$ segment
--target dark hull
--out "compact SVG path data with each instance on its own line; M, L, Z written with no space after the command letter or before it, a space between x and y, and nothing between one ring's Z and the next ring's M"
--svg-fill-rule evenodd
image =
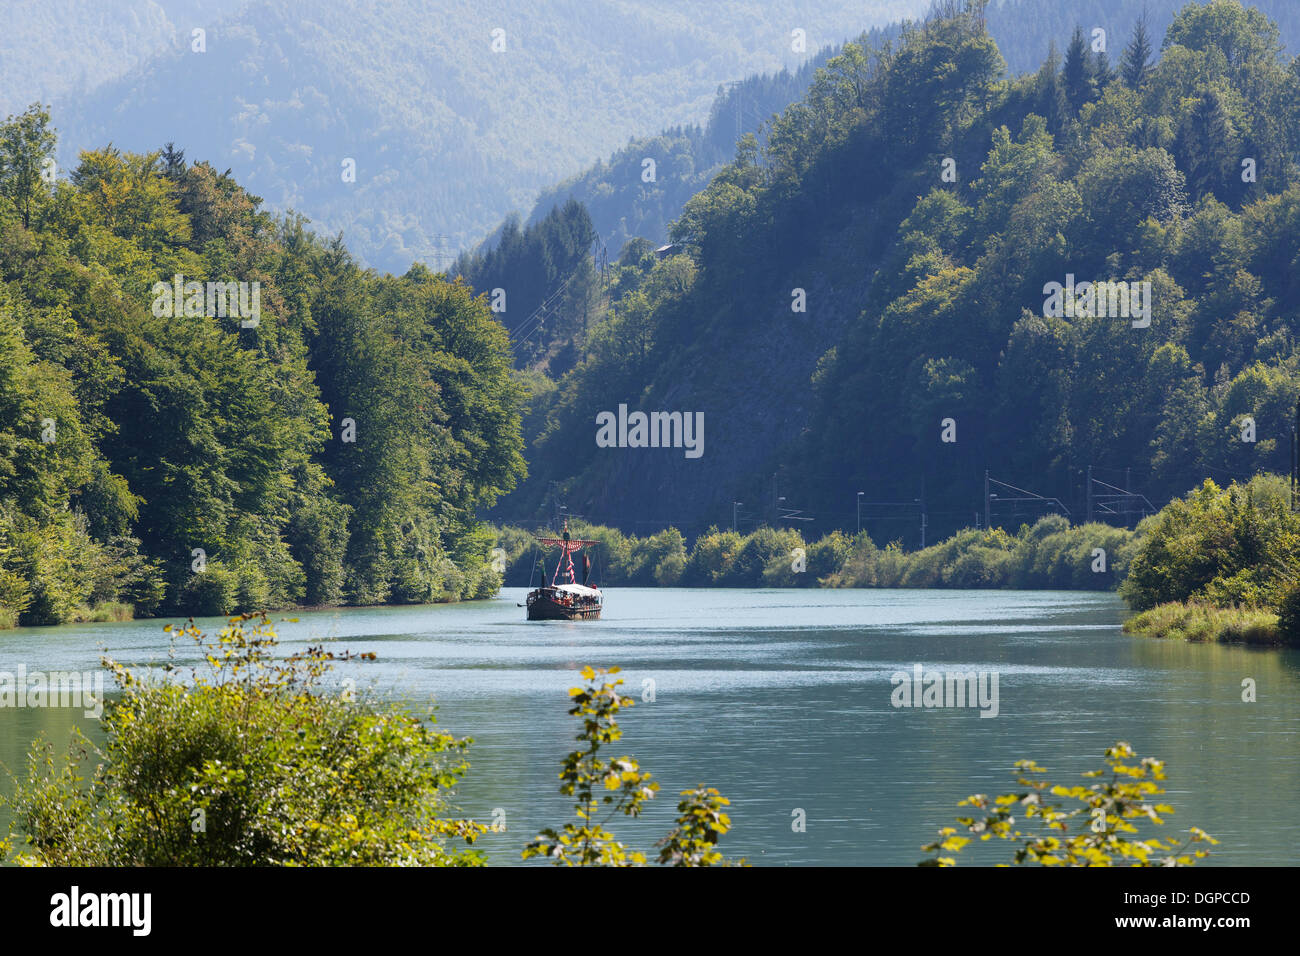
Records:
M592 620L599 619L602 608L601 603L563 603L540 591L534 591L529 594L527 602L527 620Z

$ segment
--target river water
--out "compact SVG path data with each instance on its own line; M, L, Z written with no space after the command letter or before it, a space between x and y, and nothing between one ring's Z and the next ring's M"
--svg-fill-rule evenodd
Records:
M1178 810L1153 835L1199 826L1220 840L1207 865L1295 864L1300 826L1300 652L1165 642L1122 634L1123 602L1108 593L1003 591L614 589L608 592L603 621L525 623L522 589L507 589L495 600L434 607L353 609L304 613L278 629L288 645L327 639L351 650L376 652L378 661L341 665L335 676L421 707L436 701L441 727L473 738L470 772L454 797L464 815L487 821L504 816L505 829L479 841L493 864L512 864L536 829L570 820L571 805L557 791L561 758L575 746L566 692L583 666L619 666L635 706L623 714L624 738L611 750L635 756L662 786L643 818L608 824L627 844L646 851L671 828L678 791L705 781L731 799L732 828L721 848L756 864L911 865L922 857L918 847L961 812L956 803L971 793L1015 790L1010 768L1018 758L1035 758L1057 784L1081 781L1079 773L1102 766L1101 751L1119 739L1167 762L1166 801ZM120 661L141 664L162 659L169 645L160 620L0 631L0 671L88 669L105 647ZM926 671L997 673L997 717L982 717L980 707L895 707L893 675L921 664ZM0 709L0 770L21 771L26 746L39 731L61 741L75 722L94 735L97 722L66 709ZM992 841L961 854L969 864L1008 861L1010 848ZM1242 701L1244 679L1255 681L1257 701Z

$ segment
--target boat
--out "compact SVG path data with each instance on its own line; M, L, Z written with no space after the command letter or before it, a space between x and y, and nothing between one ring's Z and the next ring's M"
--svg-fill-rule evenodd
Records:
M587 584L591 569L590 556L583 555L583 581L577 583L573 555L583 548L597 545L596 541L571 538L566 519L561 538L540 537L537 542L543 547L559 547L560 553L550 585L545 585L543 565L543 586L530 590L527 597L527 620L594 620L600 618L604 597L600 590Z

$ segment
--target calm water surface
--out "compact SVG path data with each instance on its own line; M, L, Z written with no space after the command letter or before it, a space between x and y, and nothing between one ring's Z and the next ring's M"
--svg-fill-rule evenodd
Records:
M485 820L504 810L507 830L481 840L493 863L513 863L535 830L569 820L569 803L557 793L559 762L574 745L566 693L583 665L623 667L626 691L638 701L621 722L625 736L612 755L631 754L660 782L661 792L640 821L616 820L610 826L624 841L647 851L670 828L678 791L705 781L730 798L733 825L723 847L758 864L909 865L921 858L918 847L957 814L956 802L971 793L1011 790L1013 761L1033 757L1063 784L1100 765L1102 749L1119 739L1168 762L1167 801L1177 809L1164 830L1201 826L1220 840L1210 864L1294 864L1300 828L1300 652L1182 644L1129 637L1120 631L1124 605L1113 595L1069 592L613 589L608 593L605 620L579 623L523 621L523 589L508 589L491 601L437 607L360 609L307 613L279 628L287 644L330 639L351 650L376 652L378 662L342 665L334 674L420 707L435 701L443 728L473 738L471 770L455 796L463 814ZM91 669L104 647L123 662L143 664L164 658L169 644L160 620L0 631L0 669ZM895 709L890 675L918 664L941 671L997 671L1000 715L982 719L977 709ZM94 734L96 725L75 710L0 710L0 769L21 770L28 741L41 731L60 741L75 722ZM1005 848L978 847L971 863L1006 860ZM1243 678L1257 681L1258 702L1241 701ZM807 815L806 832L791 829L796 809ZM653 680L654 702L641 700Z

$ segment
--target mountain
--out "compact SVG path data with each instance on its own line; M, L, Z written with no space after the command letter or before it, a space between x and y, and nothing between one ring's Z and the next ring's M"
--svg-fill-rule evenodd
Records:
M439 269L459 250L480 241L509 211L526 207L542 187L579 171L640 131L705 119L719 81L800 64L811 52L838 38L925 8L923 0L804 0L775 7L757 0L731 0L710 4L707 18L688 0L624 0L602 5L598 18L584 1L556 0L523 6L503 0L442 0L438 3L307 0L291 5L255 1L202 25L204 52L194 52L189 14L168 19L175 31L165 52L145 57L165 31L156 6L140 6L138 39L117 25L110 34L140 65L85 91L60 90L20 71L63 42L30 43L22 59L2 60L7 102L23 102L52 93L63 168L75 166L77 150L112 143L139 152L174 142L190 157L226 169L276 211L300 210L325 234L340 231L365 263L401 273L417 258ZM355 183L344 180L348 161L355 161ZM66 12L74 21L89 4ZM792 30L804 31L796 51Z
M840 51L842 43L826 46L796 70L754 75L719 86L706 125L672 126L657 134L638 137L579 174L543 190L525 220L534 224L570 198L584 203L609 254L616 255L632 238L643 237L658 245L665 243L669 225L690 197L702 189L732 155L735 143L748 132L763 140L765 127L773 117L805 94L817 70ZM1013 74L1036 71L1053 46L1063 52L1076 26L1082 26L1091 45L1095 28L1104 32L1095 39L1115 58L1145 13L1149 36L1159 39L1187 0L1089 0L1064 6L1051 0L1001 0L985 8L985 24ZM1278 24L1285 49L1300 50L1300 7L1289 0L1260 0L1254 5ZM878 48L900 37L901 23L872 28L854 39L857 44ZM642 181L642 163L647 157L656 160L656 180ZM499 231L492 234L487 245L496 241Z
M853 526L856 497L929 514L932 536L983 518L986 468L992 475L991 521L1013 523L1058 506L1079 513L1103 496L1132 491L1158 504L1210 475L1223 478L1285 468L1299 357L1295 349L1298 174L1297 66L1283 54L1277 25L1229 0L1183 8L1146 62L1096 58L1082 32L1031 73L1006 79L1003 60L977 12L937 16L883 53L849 43L760 143L751 139L686 207L670 232L678 253L659 257L636 247L617 264L607 317L593 326L577 365L538 395L527 418L530 477L495 513L515 521L546 517L561 500L571 512L633 532L673 525L690 534L733 521L775 520L784 508L820 522L808 532ZM1130 282L1150 296L1149 326L1051 311L1047 289L1082 280ZM703 413L703 455L685 448L635 448L598 427L621 410Z
M0 7L0 116L20 112L33 101L49 102L60 98L80 96L128 74L174 46L181 31L188 35L193 26L219 23L239 10L249 0L115 0L111 4L87 2L83 0L11 0Z

